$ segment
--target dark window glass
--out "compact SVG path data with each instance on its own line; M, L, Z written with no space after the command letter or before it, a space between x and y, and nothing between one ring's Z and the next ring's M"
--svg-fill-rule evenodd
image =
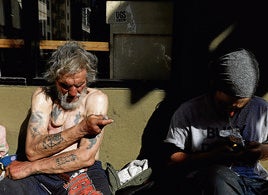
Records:
M46 68L46 64L49 57L55 48L52 48L60 42L50 43L45 41L62 41L73 40L89 42L93 41L98 42L100 41L105 42L109 42L109 33L105 18L106 0L100 0L96 1L90 0L85 1L83 0L72 1L66 0L41 0L37 1L19 0L12 0L8 1L0 0L0 41L5 45L0 47L0 83L16 79L26 85L34 84L38 80L42 80L42 75ZM109 51L90 51L97 55L99 59L99 79L109 79ZM91 35L100 29L102 29L101 35ZM97 20L93 27L91 24L91 17ZM100 8L102 11L102 16L93 16L99 13ZM50 45L49 48L42 49L43 45ZM82 21L83 16L87 21ZM86 13L81 11L86 9Z

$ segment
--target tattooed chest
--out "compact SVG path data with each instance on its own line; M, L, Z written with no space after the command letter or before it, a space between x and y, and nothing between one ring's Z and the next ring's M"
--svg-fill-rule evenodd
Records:
M71 127L77 124L83 119L83 115L81 110L70 111L66 111L61 109L59 109L56 107L54 107L51 113L49 128L50 131L56 133L54 132L59 132L63 130Z

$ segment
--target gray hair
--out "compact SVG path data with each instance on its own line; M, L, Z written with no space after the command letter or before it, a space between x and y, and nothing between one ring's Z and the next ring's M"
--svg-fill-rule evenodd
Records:
M97 65L98 61L97 57L93 54L85 50L78 42L74 41L70 41L59 47L58 48L57 50L53 52L48 62L49 67L47 71L43 75L46 80L50 83L52 83L56 81L61 75L68 74L74 74L79 72L84 69L86 69L87 73L87 82L91 82L95 81L97 72Z

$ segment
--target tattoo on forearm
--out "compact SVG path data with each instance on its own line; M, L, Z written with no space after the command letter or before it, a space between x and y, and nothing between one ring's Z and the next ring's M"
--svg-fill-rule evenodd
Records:
M63 157L60 157L55 159L58 167L59 166L60 166L65 164L69 162L75 161L77 158L77 156L73 154L71 154L71 155Z
M52 134L47 136L45 140L44 138L43 145L43 147L44 149L53 148L53 147L58 145L63 142L64 139L62 138L61 133L57 133L59 134Z
M33 137L40 134L40 131L39 133L38 129L41 125L43 123L42 116L42 112L33 112L31 115L30 120L29 118L29 122L31 131L32 138Z
M77 114L76 114L74 122L76 124L78 124L81 117L80 112Z
M96 144L97 140L97 139L99 135L96 136L96 137L89 139L90 144L88 145L87 149L90 149Z

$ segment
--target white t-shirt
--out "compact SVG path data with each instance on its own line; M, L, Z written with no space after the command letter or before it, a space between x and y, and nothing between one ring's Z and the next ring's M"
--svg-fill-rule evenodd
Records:
M247 105L229 121L220 117L214 108L210 94L205 94L192 99L182 104L175 112L172 117L169 130L166 138L164 141L168 143L172 143L179 148L183 150L187 153L207 151L209 147L220 139L222 139L220 135L227 135L231 133L234 128L240 130L242 136L245 141L255 141L261 143L268 143L268 102L259 97L253 97ZM263 168L259 162L254 166L254 172L258 174L261 178L268 179L268 172Z

